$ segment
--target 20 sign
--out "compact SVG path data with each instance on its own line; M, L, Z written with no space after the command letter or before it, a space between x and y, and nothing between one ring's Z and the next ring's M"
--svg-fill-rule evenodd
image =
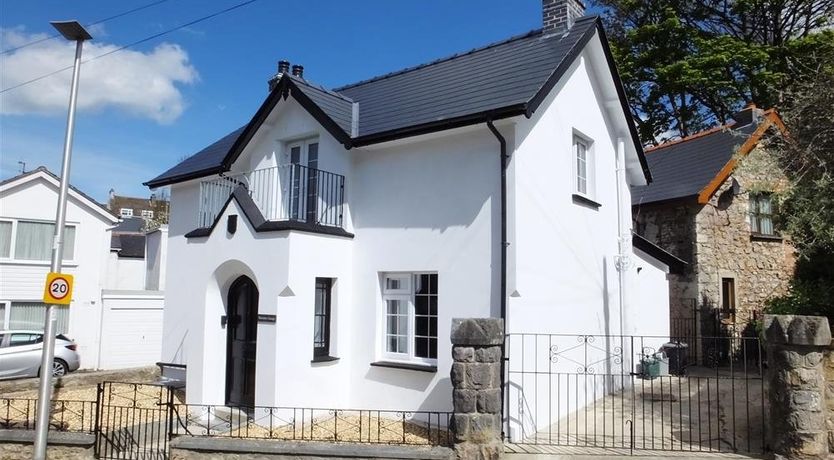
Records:
M48 304L69 305L71 301L73 284L73 275L61 273L50 272L47 276L43 297L43 301Z

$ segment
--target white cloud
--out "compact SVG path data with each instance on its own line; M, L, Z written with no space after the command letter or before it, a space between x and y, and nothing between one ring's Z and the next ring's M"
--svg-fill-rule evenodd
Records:
M199 74L190 63L187 53L176 44L163 43L146 53L128 49L82 64L78 105L78 111L97 111L106 108L115 108L137 116L150 118L160 123L170 123L182 114L186 105L178 85L195 83ZM53 39L0 56L0 88L6 89L73 64L75 43L61 39ZM36 82L0 94L0 114L66 114L72 72L68 70ZM43 34L27 34L22 27L0 30L0 41L7 50L41 38ZM82 59L88 59L117 49L118 45L90 41L84 44Z

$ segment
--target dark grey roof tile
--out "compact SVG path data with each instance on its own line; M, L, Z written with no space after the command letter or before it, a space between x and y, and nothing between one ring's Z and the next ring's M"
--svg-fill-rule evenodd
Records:
M291 77L292 82L345 133L360 145L381 139L390 134L411 130L441 121L459 119L519 107L527 107L552 78L558 70L564 71L564 65L597 27L598 17L586 16L578 20L565 35L544 35L538 30L463 53L331 90L296 77ZM245 130L243 126L147 183L152 186L163 185L219 171L235 143ZM353 120L353 103L358 104L358 120ZM358 133L354 134L353 125L358 125Z
M747 124L749 125L720 129L685 140L671 143L667 146L661 146L647 152L646 157L654 180L650 185L631 187L632 205L647 204L691 197L697 195L711 181L733 156L737 150L752 134L756 130L757 124Z

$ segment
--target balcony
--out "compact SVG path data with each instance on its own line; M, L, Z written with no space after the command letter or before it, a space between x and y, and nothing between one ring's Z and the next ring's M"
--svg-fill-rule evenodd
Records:
M231 194L241 185L245 188L267 222L297 222L315 226L343 229L344 176L296 164L291 164L241 173L228 174L200 182L200 198L198 220L198 229L211 227Z

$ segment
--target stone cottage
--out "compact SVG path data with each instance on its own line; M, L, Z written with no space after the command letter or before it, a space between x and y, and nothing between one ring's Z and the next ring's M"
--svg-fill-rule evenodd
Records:
M787 179L775 156L765 145L766 134L784 132L784 125L775 110L760 110L752 104L733 116L733 122L678 140L668 142L647 150L647 158L655 180L651 185L632 187L633 217L635 221L635 232L689 263L680 274L670 274L670 310L672 334L677 336L712 335L719 333L739 333L761 309L768 298L785 292L795 264L795 252L789 240L774 224L775 201L773 194L787 186Z

